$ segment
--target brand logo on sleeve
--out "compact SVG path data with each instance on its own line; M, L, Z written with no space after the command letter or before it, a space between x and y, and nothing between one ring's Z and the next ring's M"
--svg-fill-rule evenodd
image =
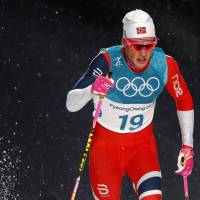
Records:
M183 91L180 85L178 74L174 75L176 76L173 76L171 80L173 81L173 88L177 97L181 96L183 93Z
M101 71L102 70L97 67L98 68L94 69L92 74L94 75L92 76L98 77L102 75L104 73Z

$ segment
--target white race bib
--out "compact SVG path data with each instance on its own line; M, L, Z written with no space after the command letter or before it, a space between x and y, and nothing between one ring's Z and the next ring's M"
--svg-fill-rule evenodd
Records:
M100 114L98 120L98 121L101 125L110 130L121 133L125 133L136 132L142 130L152 122L154 112L156 101L150 103L144 104L123 104L114 102L106 98L104 98L102 105ZM95 109L96 108L98 101L97 97L94 100Z

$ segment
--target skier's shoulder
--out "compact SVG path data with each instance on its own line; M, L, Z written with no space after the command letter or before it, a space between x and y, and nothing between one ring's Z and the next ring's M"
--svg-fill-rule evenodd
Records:
M90 65L103 65L101 64L105 65L109 64L110 60L109 58L109 54L105 51L99 51L99 53L94 57L90 63Z
M168 55L166 55L166 59L168 68L168 76L171 74L175 74L179 73L179 70L180 72L179 66L177 62L172 56Z
M100 49L98 54L93 58L90 64L96 63L94 64L100 64L104 63L105 64L110 65L111 55L113 53L121 50L121 46L119 45L115 45L117 46L114 46L103 48Z
M166 55L166 59L168 64L172 65L177 64L177 61L170 55Z
M105 48L101 48L100 52L108 54L111 54L115 52L121 52L122 48L121 45L116 45L114 46L113 46Z
M107 74L108 70L109 72L110 64L110 57L108 53L109 52L103 51L99 51L99 52L92 60L89 65L90 67L90 71L94 71L100 73L97 75Z
M168 70L168 76L169 78L167 79L170 79L175 76L178 75L180 75L181 72L179 66L177 62L173 57L169 56L165 57L167 58Z

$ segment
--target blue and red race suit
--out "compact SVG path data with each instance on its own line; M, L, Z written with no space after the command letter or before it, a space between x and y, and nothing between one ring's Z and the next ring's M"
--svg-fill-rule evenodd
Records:
M164 53L162 49L158 48L154 49L151 57L146 67L139 69L131 67L124 55L122 47L118 45L101 50L99 54L93 59L87 71L68 94L67 99L67 106L68 110L74 112L81 109L89 100L93 99L95 109L100 98L96 95L91 94L91 85L100 74L106 76L110 71L116 87L110 89L102 104L100 115L98 119L92 144L90 154L90 178L95 199L105 199L116 200L120 199L120 188L123 175L127 173L133 183L134 190L137 194L139 199L161 199L161 177L160 166L157 154L157 147L154 136L152 122L156 100L165 87L176 103L178 118L180 123L182 136L182 143L186 145L193 146L193 101L187 86L179 70L178 65L174 59Z

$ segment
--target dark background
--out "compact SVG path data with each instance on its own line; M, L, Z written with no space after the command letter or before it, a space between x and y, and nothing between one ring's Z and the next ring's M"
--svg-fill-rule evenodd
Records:
M70 113L65 109L66 94L84 72L92 58L97 54L100 48L107 47L120 43L122 32L122 18L128 11L138 8L143 9L151 14L154 20L159 41L158 46L162 47L166 53L174 57L180 65L180 69L194 98L195 110L195 129L194 133L195 145L195 165L193 173L189 178L191 200L198 200L200 195L200 177L199 170L200 166L199 141L199 116L200 59L199 55L200 41L200 23L198 19L200 15L200 6L198 0L151 0L147 1L137 0L118 1L110 0L102 1L98 0L57 0L53 1L37 0L0 0L0 7L0 200L65 200L69 199L76 178L81 157L86 142L91 120L92 104L90 103L78 113ZM179 200L183 199L183 189L182 178L174 174L178 154L181 144L181 136L176 114L175 104L165 90L158 100L154 118L155 130L158 146L163 178L163 200L170 200L174 199ZM77 195L77 200L93 200L89 184L88 170L86 166ZM123 183L121 199L136 199L132 192L130 181L125 176Z

